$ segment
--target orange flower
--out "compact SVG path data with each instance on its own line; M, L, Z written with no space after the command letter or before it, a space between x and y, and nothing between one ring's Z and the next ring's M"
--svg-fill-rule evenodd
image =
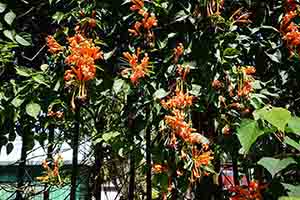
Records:
M182 43L179 43L177 47L175 48L174 48L173 52L174 50L173 56L174 54L174 63L177 63L179 59L180 56L183 55L184 51L184 48Z
M242 68L245 73L245 74L250 75L255 73L256 71L255 67L251 66L247 66L249 67L244 67Z
M188 66L187 65L184 69L183 66L178 64L177 67L177 71L180 76L181 76L183 81L187 80L186 79L187 74L190 72L190 67Z
M43 168L47 170L50 169L47 161L45 159L42 163Z
M134 5L133 4L130 8L130 10L134 11L142 9L144 6L144 1L142 0L131 0L131 1Z
M293 46L299 46L300 44L300 32L288 32L284 37L284 39L286 39L288 43L289 44Z
M47 45L49 49L48 51L53 54L55 54L63 50L63 47L57 42L53 36L48 36L47 39Z
M143 58L140 63L139 65L138 61L139 63L140 48L137 49L137 54L132 54L132 55L128 52L123 53L123 55L125 58L129 63L131 68L130 69L132 73L130 77L131 81L134 85L136 85L138 84L140 79L145 77L145 76L149 75L150 71L149 61L149 57L147 53L145 53ZM126 71L127 73L129 69L125 69Z
M295 11L289 11L283 18L281 27L282 26L283 27L290 23L292 19L293 19L297 16L297 12Z
M132 29L128 29L129 32L133 34L134 37L135 35L135 37L140 35L141 34L140 29L142 25L142 23L140 22L135 22L135 23Z
M146 30L150 30L152 27L157 26L157 20L155 16L155 15L152 14L149 18L147 14L142 21L143 26Z
M66 80L70 80L72 74L75 74L78 80L85 81L93 79L95 77L96 71L95 60L102 59L103 59L103 54L99 47L95 47L95 46L91 40L86 39L83 35L79 34L77 34L73 37L69 38L68 37L69 45L70 43L69 50L71 54L66 58L65 62L70 65L74 66L75 67L71 67L73 72L71 73L71 71L67 70L66 73L65 78Z
M248 186L233 186L230 188L229 189L230 192L234 194L230 199L231 200L246 200L244 199L253 200L262 200L263 198L261 194L261 190L266 188L266 185L260 185L256 182L251 180Z
M166 109L182 109L187 107L192 106L193 102L194 96L191 96L187 93L184 94L182 91L177 91L176 94L176 96L174 96L170 99L168 101L162 100L161 102L162 106Z
M148 40L151 39L152 39L153 35L151 31L151 28L155 26L157 26L157 20L154 14L151 14L149 17L149 13L144 9L144 1L142 0L132 0L130 1L134 4L130 7L130 10L134 11L138 11L138 14L142 15L143 17L142 21L139 21L135 22L135 23L131 29L128 29L129 32L135 37L141 35L141 27L143 27L146 31L147 36L146 34Z
M203 165L208 165L210 161L214 159L215 158L211 155L212 153L211 151L203 152L203 153L196 148L195 147L192 149L192 153L195 167L198 168Z
M91 18L90 17L88 24L89 22L89 27L91 28L95 28L97 25L97 23L95 19Z
M152 167L152 171L155 173L162 173L167 171L167 166L166 166L159 164L154 164Z
M223 87L222 83L218 80L214 80L212 83L212 87L217 90Z
M243 87L238 90L238 96L246 96L250 94L251 91L252 93L253 89L251 83L251 81L247 80L246 82L245 80Z

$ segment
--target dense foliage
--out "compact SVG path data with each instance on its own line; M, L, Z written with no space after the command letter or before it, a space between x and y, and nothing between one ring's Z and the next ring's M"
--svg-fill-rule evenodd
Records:
M76 178L79 168L77 161L78 145L88 138L94 156L92 166L93 172L87 174L90 180L90 197L100 198L101 184L109 182L114 184L124 199L229 199L233 200L284 199L300 197L299 161L300 141L300 78L299 53L300 37L299 33L300 3L295 0L262 1L192 0L154 0L150 1L136 0L40 0L36 1L8 0L0 3L0 47L0 147L5 147L8 154L13 150L16 133L23 139L22 160L26 160L26 153L32 150L35 139L48 151L48 159L42 164L45 173L36 179L42 184L58 187L71 183L70 199L75 199ZM59 145L63 140L73 147L73 172L64 171L62 157L54 155L53 145ZM18 199L26 198L31 195L19 189L24 187L21 169L17 189ZM228 168L233 171L233 182L229 185L224 184L225 172ZM20 168L24 168L25 162L20 162Z

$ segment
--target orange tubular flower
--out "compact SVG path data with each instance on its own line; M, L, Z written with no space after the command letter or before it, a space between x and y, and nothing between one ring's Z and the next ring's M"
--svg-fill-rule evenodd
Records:
M57 42L53 36L48 36L47 39L47 45L49 49L48 51L53 54L55 54L63 50L63 47Z
M155 164L152 166L152 170L153 172L159 174L157 173L162 173L167 171L167 166L166 166L159 164Z
M149 61L149 57L147 53L145 53L143 58L140 63L139 65L138 61L139 62L140 49L138 47L137 52L137 54L132 54L132 55L128 52L123 53L123 55L125 58L129 63L131 68L130 69L131 73L132 72L130 77L131 81L134 85L136 85L138 84L140 79L145 77L145 76L149 75L150 71ZM126 71L127 73L129 69L125 69ZM124 73L124 70L123 71Z
M95 47L95 46L91 40L86 39L83 35L79 34L76 34L75 36L68 39L69 43L70 44L69 49L71 53L65 60L66 64L74 66L72 69L73 72L76 76L78 80L83 81L87 81L92 79L95 77L96 71L95 60L102 59L103 59L103 54L99 47ZM66 71L66 73L65 80L69 80L71 76L71 72L70 71Z
M131 10L133 11L140 10L144 7L144 1L142 0L131 0L131 1L134 5L131 6L130 9Z
M249 67L244 67L243 70L244 71L246 75L251 75L255 73L256 71L255 67L251 66L247 66Z
M179 43L177 47L175 48L174 49L174 54L173 52L174 58L174 62L177 63L181 55L183 55L184 51L184 48L182 43Z
M152 15L149 17L147 16L146 15L142 21L143 25L144 28L149 31L152 27L157 26L157 20L155 16L156 15Z
M140 35L141 34L140 29L142 25L142 23L140 22L135 22L135 23L132 29L128 29L128 31L132 34L134 35L132 36L136 36L135 37Z
M170 99L168 101L162 100L161 102L162 106L166 109L175 109L182 108L182 109L187 107L192 106L193 101L194 97L189 95L188 93L184 94L182 91L178 91L177 93L176 91L176 96L174 96Z
M243 86L242 88L238 90L238 96L248 96L253 90L251 83L251 81L247 80L249 81L245 81Z
M267 185L260 185L256 182L255 181L251 181L248 186L234 186L228 189L231 192L235 194L229 199L232 200L246 200L244 199L251 200L262 200L263 198L261 194L261 190L266 188Z
M145 34L147 35L148 39L153 37L151 30L154 26L157 26L157 20L154 14L151 14L149 17L149 13L144 9L144 1L142 0L132 0L130 1L134 4L130 7L130 10L134 11L138 11L138 15L139 14L144 17L143 18L142 21L139 21L135 22L135 23L131 29L128 29L128 30L132 35L136 37L141 35L141 27L143 27L143 28L146 32Z
M213 161L214 157L210 155L213 153L210 151L209 151L202 153L198 150L199 149L194 148L193 147L192 152L194 163L196 168L198 168L203 165L206 165L207 166L212 159Z

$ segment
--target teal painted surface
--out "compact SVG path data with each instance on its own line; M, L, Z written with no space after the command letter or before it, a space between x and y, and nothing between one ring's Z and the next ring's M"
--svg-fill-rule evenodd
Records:
M63 200L67 199L69 198L65 198L69 196L70 188L70 186L66 185L68 186L60 187L54 187L50 189L49 199L52 200ZM0 200L14 200L15 198L15 191L6 191L2 189L0 189L0 196ZM29 198L28 200L43 200L43 195L42 193ZM80 197L80 193L78 189L77 194L77 200L80 200L85 199ZM41 191L42 189L42 187L35 187L37 188L33 188L37 191ZM2 186L4 185L0 185L0 188Z

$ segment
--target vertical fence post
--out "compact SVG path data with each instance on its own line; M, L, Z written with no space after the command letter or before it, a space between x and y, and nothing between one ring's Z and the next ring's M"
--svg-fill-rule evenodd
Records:
M72 146L73 150L72 167L71 185L70 200L76 200L76 192L77 186L76 181L77 183L78 169L78 151L79 145L80 127L80 105L81 104L77 103L75 113L75 129L74 131L72 141L73 139Z
M145 136L146 142L146 163L147 167L146 182L146 190L147 200L152 200L152 193L151 176L151 130L152 126L151 123L149 123L146 128L146 138ZM146 114L146 118L149 119L150 119L150 110L149 106L145 109L147 109Z
M100 172L101 172L103 157L103 149L102 142L98 143L97 143L95 147L95 174L94 172L95 178L95 196L96 200L101 200L101 192L102 178Z
M129 187L128 200L134 200L134 196L135 184L135 161L134 154L134 150L135 149L131 150L129 160L130 169L130 173L128 174L130 174ZM133 135L132 137L132 142L133 140Z
M24 185L24 179L26 163L27 155L27 150L26 137L25 135L27 134L22 134L22 144L21 155L21 159L18 167L17 184L16 200L22 200L24 199L22 194L23 194L22 190ZM23 130L22 132L24 133Z
M47 158L48 160L52 160L53 158L52 154L54 150L54 145L53 147L54 139L54 126L52 123L49 127L48 142L47 154ZM47 183L45 186L45 190L43 195L44 199L45 200L49 200L50 190L48 187Z

